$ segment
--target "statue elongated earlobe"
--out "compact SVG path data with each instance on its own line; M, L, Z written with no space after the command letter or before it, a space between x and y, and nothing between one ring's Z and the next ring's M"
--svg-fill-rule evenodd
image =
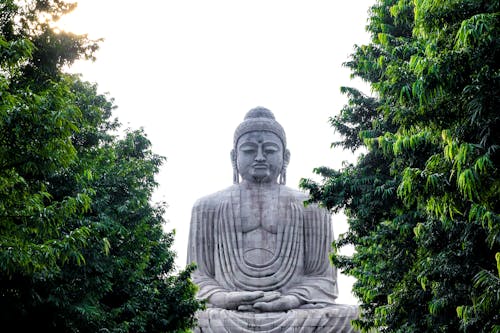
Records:
M290 159L290 152L287 148L284 153L283 165L281 170L279 180L279 184L284 185L286 184L286 173L287 167L289 163Z
M239 184L239 174L237 166L237 160L236 151L233 149L230 154L231 158L232 165L233 169L233 184Z

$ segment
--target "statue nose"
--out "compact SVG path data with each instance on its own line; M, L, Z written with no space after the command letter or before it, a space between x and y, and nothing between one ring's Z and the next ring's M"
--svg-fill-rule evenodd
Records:
M259 147L257 153L256 158L255 156L255 161L260 162L265 161L266 159L262 151L262 149L263 148Z

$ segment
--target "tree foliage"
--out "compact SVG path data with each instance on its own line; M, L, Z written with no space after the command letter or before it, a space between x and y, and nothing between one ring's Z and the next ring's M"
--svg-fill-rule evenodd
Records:
M15 332L31 330L58 332L159 332L185 330L194 324L194 312L202 306L195 298L195 287L190 280L191 266L174 276L173 233L165 233L162 229L165 204L151 204L151 196L157 184L154 179L164 159L151 151L151 144L143 131L128 131L121 138L113 134L120 128L117 120L112 118L113 102L103 95L97 94L97 86L81 80L79 76L65 74L62 69L81 57L91 59L98 43L70 33L54 31L49 23L75 7L59 0L39 1L21 1L7 0L0 3L0 310L0 320L5 328L7 321L14 325Z
M370 84L374 97L367 96L353 88L341 88L350 101L330 123L343 138L333 145L354 151L367 147L356 163L346 165L340 170L319 167L314 171L323 177L323 182L302 179L301 185L311 192L311 201L319 202L333 211L345 209L350 228L333 246L338 247L352 243L357 251L351 258L333 254L333 262L347 273L357 278L353 291L361 303L362 314L356 325L365 332L374 329L391 332L500 332L500 199L499 114L497 110L499 103L499 3L484 1L379 0L371 9L367 29L371 35L371 43L357 47L346 65L354 74Z

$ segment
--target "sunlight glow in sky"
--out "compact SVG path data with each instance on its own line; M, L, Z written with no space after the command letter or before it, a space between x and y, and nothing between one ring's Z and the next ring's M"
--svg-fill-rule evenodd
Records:
M339 139L328 124L329 117L336 115L346 102L346 97L340 94L340 86L354 86L364 91L370 92L360 81L350 79L350 72L342 66L352 52L354 44L366 44L369 38L365 28L369 8L374 0L338 1L282 1L265 0L243 1L200 0L180 1L169 0L119 1L80 0L77 9L57 23L63 30L88 34L91 39L104 38L95 63L80 60L69 71L83 74L83 79L98 83L100 92L108 92L119 108L114 112L125 128L144 128L156 153L168 158L157 179L160 185L153 200L168 202L166 230L176 229L175 249L178 254L177 265L182 268L185 264L191 207L198 198L231 185L232 171L229 157L233 133L247 111L256 106L269 107L286 131L291 160L288 170L287 185L297 189L300 178L314 178L312 169L324 165L340 169L343 160L355 160L350 152L330 148L330 143ZM356 300L350 294L353 278L340 275L338 303L356 304ZM338 214L333 217L334 234L338 235L347 229L345 216Z

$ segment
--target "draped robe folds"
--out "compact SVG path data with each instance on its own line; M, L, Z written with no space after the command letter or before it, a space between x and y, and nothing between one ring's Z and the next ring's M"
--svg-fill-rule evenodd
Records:
M293 295L301 300L301 307L289 311L260 313L229 310L210 307L199 315L199 332L331 332L335 325L343 329L334 331L350 332L349 320L357 316L357 309L352 306L336 305L337 292L336 269L330 264L328 256L333 238L328 211L312 206L304 207L303 202L307 197L302 193L284 186L279 186L276 244L273 256L264 263L250 263L245 259L241 215L241 189L239 185L235 185L230 188L198 200L193 208L188 249L188 263L195 262L198 266L192 277L194 282L199 286L198 298L205 299L218 292L241 291L277 291L284 295ZM324 326L325 330L317 329Z

